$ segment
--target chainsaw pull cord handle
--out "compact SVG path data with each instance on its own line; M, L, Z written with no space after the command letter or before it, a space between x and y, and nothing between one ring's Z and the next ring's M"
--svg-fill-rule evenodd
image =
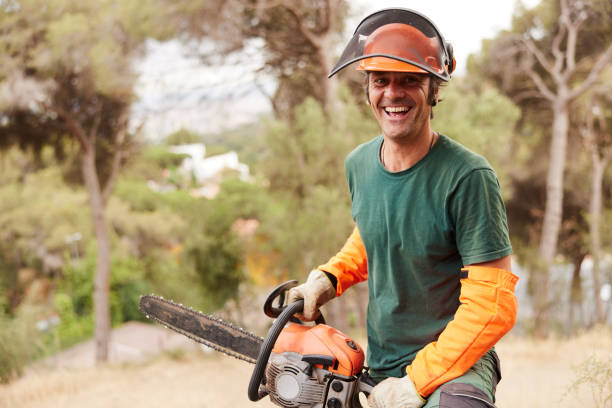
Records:
M262 345L249 383L248 392L248 396L251 401L257 401L264 397L267 393L263 389L260 393L260 387L269 358L273 347L277 339L285 325L294 314L303 311L304 301L301 299L284 308L273 324L266 337Z

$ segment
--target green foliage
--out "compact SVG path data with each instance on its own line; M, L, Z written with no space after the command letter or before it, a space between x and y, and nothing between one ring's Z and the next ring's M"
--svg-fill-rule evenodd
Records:
M58 326L54 328L54 334L57 340L57 345L61 348L68 347L91 336L93 332L93 314L91 314L91 305L80 314L75 310L77 306L69 294L58 292L54 298L54 308L60 320ZM79 303L83 303L83 298L76 299ZM91 297L84 299L91 303Z
M290 275L301 277L306 271L324 262L340 248L353 227L349 207L349 197L344 170L344 161L348 153L359 144L376 136L379 131L376 124L369 115L365 114L349 99L347 90L341 90L346 104L342 113L334 118L327 118L320 104L311 98L296 108L293 121L270 121L264 135L265 153L260 164L260 169L269 181L270 205L261 220L261 233L268 238L264 244L265 250L275 255L278 260L274 274L289 271Z
M151 190L146 184L141 181L122 179L118 181L118 182L113 194L123 202L128 204L131 210L145 212L155 211L159 206L162 200L159 198L159 194Z
M219 203L218 205L229 209L231 216L234 220L238 218L254 218L259 219L264 215L267 209L271 204L268 192L265 188L258 184L254 183L244 182L236 178L228 178L221 183L219 193L215 198L215 202Z
M247 164L251 168L257 165L265 154L265 149L262 145L262 130L267 119L263 118L254 123L250 123L216 133L208 133L203 135L203 141L207 148L206 156L212 156L214 152L217 154L229 151L235 151L238 155L241 162Z
M197 245L191 243L186 252L186 257L192 262L205 293L204 306L206 310L214 310L220 307L228 300L236 296L238 286L244 279L244 273L242 269L243 259L243 250L236 236L227 229L220 235L199 240Z
M0 307L0 383L6 383L19 376L23 373L24 368L36 357L41 353L42 347L40 334L36 328L34 316L30 313L22 313L20 316L12 318L5 314Z
M54 307L60 318L60 324L54 329L61 348L69 346L90 336L93 332L93 280L96 261L96 253L95 248L88 248L87 256L77 261L68 262L63 271L63 279L58 282L58 287L54 299ZM140 295L150 292L152 287L145 279L145 271L143 263L136 258L113 256L111 266L110 294L111 314L111 323L116 325L129 320L135 320L146 321L138 309L138 303Z
M83 237L81 241L73 244L80 248L87 244L91 224L88 211L83 211L83 206L87 201L86 194L82 191L70 189L62 181L61 169L57 167L50 167L30 174L22 178L0 184L0 268L2 279L14 293L18 290L16 274L20 268L29 267L38 271L39 275L56 271L47 269L58 267L49 261L53 256L58 257L71 249L65 239L78 231Z
M175 145L198 143L203 143L203 136L194 131L188 129L182 128L166 136L165 143L170 146Z
M227 147L221 144L214 144L210 145L206 145L206 157L210 157L227 153L230 151Z
M441 101L435 109L435 114L432 126L438 131L456 140L472 150L486 157L497 173L501 184L504 197L508 198L510 194L511 180L509 175L518 171L529 153L526 149L528 145L522 144L515 147L517 121L520 117L520 109L509 99L492 87L483 87L477 90L470 89L464 81L455 81L447 87L443 87L441 91Z
M225 192L219 194L214 200L194 202L189 208L184 208L190 227L189 231L184 238L185 246L184 256L186 265L193 269L203 292L202 307L206 310L214 310L222 306L228 300L235 297L238 292L238 286L245 280L244 269L244 248L242 242L232 229L233 222L247 211L258 212L252 205L250 210L241 206L241 202L248 199L248 196L239 197ZM228 184L233 191L249 190L237 181Z
M189 157L186 154L174 153L170 151L165 147L161 146L151 146L144 150L142 159L145 161L150 161L158 167L162 169L169 168L173 168L179 166L186 157Z

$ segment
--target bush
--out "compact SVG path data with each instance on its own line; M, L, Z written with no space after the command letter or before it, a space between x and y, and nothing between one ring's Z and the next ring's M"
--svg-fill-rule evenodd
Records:
M93 308L93 280L96 262L96 255L94 250L90 250L87 257L76 263L71 263L64 268L64 277L55 296L55 308L60 318L60 322L56 329L56 338L60 348L65 348L92 335L94 323ZM126 258L114 257L111 261L111 273L110 290L111 322L113 326L117 325L129 320L146 320L139 311L138 304L140 295L149 292L149 286L144 280L143 264L135 258Z
M0 383L7 383L22 374L24 367L40 354L42 350L40 332L36 329L35 320L33 314L25 314L18 317L12 318L7 315L0 309Z
M570 395L577 396L581 395L581 392L585 392L584 388L589 389L595 403L594 408L607 408L612 407L612 358L609 357L601 359L594 355L592 355L585 361L574 367L576 378L569 388L564 397L568 397Z

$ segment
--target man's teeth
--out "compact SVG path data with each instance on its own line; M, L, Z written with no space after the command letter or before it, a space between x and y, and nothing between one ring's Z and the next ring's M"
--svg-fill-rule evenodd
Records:
M403 106L399 106L397 107L386 107L385 110L390 113L402 112L406 112L410 109L407 107Z

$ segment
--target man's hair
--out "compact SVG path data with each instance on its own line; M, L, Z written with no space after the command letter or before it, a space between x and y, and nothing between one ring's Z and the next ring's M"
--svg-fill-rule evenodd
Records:
M432 120L434 116L433 107L437 105L438 102L442 101L442 99L436 99L435 95L437 89L439 92L439 88L445 84L441 79L433 75L429 75L430 79L429 83L428 96L428 104L432 107L430 117ZM369 82L370 72L365 70L364 81L364 86L366 97L366 103L370 104L369 95Z

